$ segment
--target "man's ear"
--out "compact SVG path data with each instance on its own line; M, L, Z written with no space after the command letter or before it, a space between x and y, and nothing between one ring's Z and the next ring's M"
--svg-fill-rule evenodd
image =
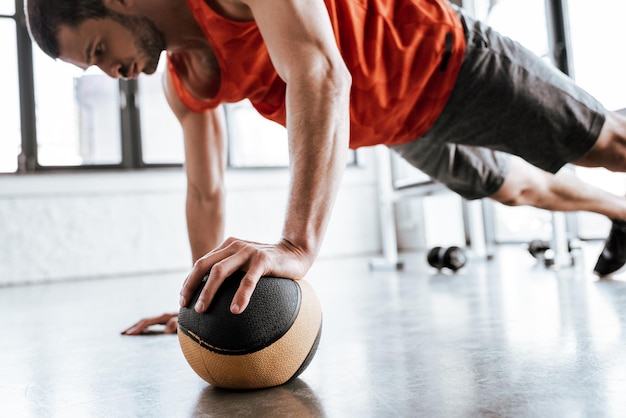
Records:
M134 0L103 0L103 3L106 8L119 13L129 13L134 5Z

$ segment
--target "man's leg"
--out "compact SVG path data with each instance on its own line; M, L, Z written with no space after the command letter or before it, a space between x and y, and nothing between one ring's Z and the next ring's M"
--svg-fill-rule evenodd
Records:
M604 215L611 219L626 219L626 198L615 195L585 183L568 170L562 170L555 174L544 171L528 163L519 157L511 156L508 174L500 189L489 197L508 206L517 206L526 205L548 210L569 212L574 211L588 211Z
M512 157L509 166L509 173L502 186L491 198L508 206L528 205L544 209L556 211L587 211L597 213L608 217L613 221L610 233L594 269L595 273L601 276L609 275L620 269L626 262L626 198L612 194L583 182L572 173L565 170L552 174L531 165L518 157Z
M439 142L428 136L413 143L393 147L401 156L435 180L440 182L467 199L474 199L487 197L509 206L520 206L525 205L553 211L587 211L604 215L613 221L613 226L605 247L594 270L598 275L608 275L622 267L626 262L626 222L620 221L626 218L626 198L612 194L582 181L572 173L566 170L562 170L555 174L540 169L519 157L479 147L466 146Z
M516 155L530 164L549 173L557 173L566 164L573 163L585 166L600 166L615 171L626 171L626 119L606 110L599 101L578 86L570 79L520 45L499 34L483 23L461 14L467 29L467 48L462 67L445 109L426 134L429 141L439 144L459 144L449 149L451 157L440 151L432 161L417 158L409 147L399 147L398 151L409 160L414 159L418 168L424 163L440 166L428 173L465 197L480 198L480 193L471 194L479 189L484 196L494 196L510 204L521 204L525 201L535 206L559 210L589 210L608 215L615 223L595 270L600 275L610 274L626 262L626 236L618 220L625 217L617 200L594 189L584 188L582 192L568 189L562 173L555 177L543 177L541 188L535 192L523 186L523 181L538 180L529 174L537 171L524 171L515 175L503 170L498 151ZM478 163L474 165L473 149L495 149L495 170L485 164L482 151ZM469 179L497 179L484 184L490 187L475 188L479 183L466 182L466 172L457 169L457 162L472 162ZM594 203L586 195L595 195L600 200ZM510 184L502 189L505 180L522 182Z

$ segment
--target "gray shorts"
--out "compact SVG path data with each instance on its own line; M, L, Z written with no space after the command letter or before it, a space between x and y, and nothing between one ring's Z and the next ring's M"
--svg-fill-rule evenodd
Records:
M605 110L599 102L579 87L569 78L519 44L501 35L483 23L474 20L459 11L466 32L467 48L461 70L450 98L440 117L423 137L410 143L393 146L392 149L421 171L468 199L482 198L492 195L500 188L508 172L509 154L517 155L543 170L554 173L567 163L579 159L587 153L595 143L605 120Z

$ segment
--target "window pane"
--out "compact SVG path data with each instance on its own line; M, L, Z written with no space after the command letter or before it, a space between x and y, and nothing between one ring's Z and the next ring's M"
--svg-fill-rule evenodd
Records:
M229 162L231 167L283 167L289 164L287 137L287 130L280 125L264 118L254 109L248 100L233 104L225 106L228 127L229 143Z
M152 75L141 75L138 80L138 103L140 115L142 150L143 162L148 164L171 163L184 163L184 147L182 131L179 123L168 105L162 89L162 80L165 57L161 56L158 71Z
M573 75L577 83L597 98L609 109L626 109L626 74L624 70L626 63L626 57L622 52L622 41L626 35L626 28L623 24L623 17L626 12L626 3L622 0L596 0L592 1L568 1L570 32L572 46L571 57L573 65ZM623 195L626 191L626 182L624 176L612 173L604 169L592 169L576 167L576 173L584 180L601 188L618 195ZM591 213L577 212L579 237L586 239L605 239L608 233L610 224L605 217Z
M0 0L0 14L7 15L14 15L15 13L15 0ZM4 39L6 38L1 38Z
M68 166L110 164L118 164L122 162L121 147L119 91L118 82L96 69L91 69L85 72L72 65L50 59L35 44L33 48L38 149L38 163L44 166Z
M609 109L617 109L626 108L626 74L623 70L626 66L626 54L622 53L623 48L622 43L626 36L626 27L623 23L623 18L626 11L626 2L622 0L596 0L592 1L568 1L572 49L571 54L574 68L573 75L578 84L595 96Z
M517 41L536 54L542 57L546 57L549 51L547 29L545 11L545 0L500 0L496 2L490 0L489 3L495 3L491 9L486 20L492 27L501 33Z
M14 21L10 19L0 19L0 54L3 59L3 65L0 65L0 81L1 85L0 104L0 172L15 172L17 168L17 159L21 149L20 119L17 62L16 39L16 30Z

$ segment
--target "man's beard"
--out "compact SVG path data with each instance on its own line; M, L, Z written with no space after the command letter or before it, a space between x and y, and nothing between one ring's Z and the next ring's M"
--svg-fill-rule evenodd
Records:
M112 13L112 18L124 26L133 34L135 41L135 47L137 48L140 58L145 58L145 65L142 71L147 74L151 74L155 72L157 68L161 52L165 49L165 43L163 34L150 19L144 16L132 16L116 13Z

